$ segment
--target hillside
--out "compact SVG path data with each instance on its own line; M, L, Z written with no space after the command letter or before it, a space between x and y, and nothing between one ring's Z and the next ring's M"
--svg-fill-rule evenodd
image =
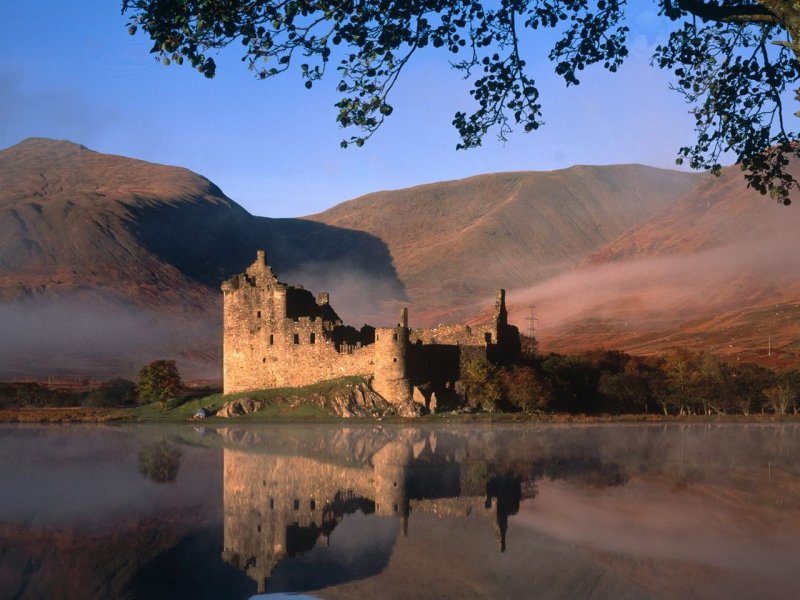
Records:
M98 153L71 142L31 138L0 153L0 375L23 376L63 372L116 373L130 374L144 361L164 356L177 357L192 374L218 374L221 309L220 281L252 263L257 248L268 248L270 261L285 280L329 289L336 299L337 286L371 307L404 296L384 244L370 235L295 219L256 218L225 196L212 182L188 170ZM338 279L345 267L349 276Z
M649 353L677 345L708 350L742 360L755 358L768 363L794 362L794 353L800 346L800 265L796 259L800 246L800 213L796 206L784 207L746 188L739 168L726 168L720 178L709 179L673 205L669 211L651 218L590 255L576 270L515 294L516 318L522 320L527 304L536 304L543 346L560 350L601 346L624 348L634 352Z
M426 322L470 316L498 286L513 289L529 286L568 270L630 228L668 209L673 202L697 184L701 176L636 165L578 166L558 171L498 173L398 190L373 193L339 205L306 219L372 234L387 244L398 274L409 294L414 322Z
M283 281L330 292L335 308L349 323L387 324L401 303L410 305L412 325L469 319L490 306L494 288L507 287L512 320L526 331L529 305L535 305L542 348L563 351L603 346L650 354L678 345L779 364L793 361L800 346L799 208L779 206L746 189L738 169L725 169L720 179L629 164L603 167L580 166L553 172L500 173L371 194L302 219L272 219L250 215L207 179L184 169L98 153L69 142L33 138L0 152L0 377L37 377L62 374L133 375L141 363L158 358L176 358L187 376L217 376L220 368L221 280L242 270L262 247Z

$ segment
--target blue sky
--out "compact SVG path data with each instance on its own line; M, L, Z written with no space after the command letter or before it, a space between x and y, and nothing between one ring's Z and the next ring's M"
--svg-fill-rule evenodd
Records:
M161 66L148 52L151 42L143 35L129 36L118 0L2 0L0 14L0 147L8 147L31 135L72 140L99 151L187 167L213 180L229 196L254 214L278 217L310 214L365 193L497 171L559 169L575 164L641 163L673 169L677 148L693 140L692 121L680 97L668 89L670 75L648 66L653 47L666 38L668 22L656 16L656 6L649 0L633 0L628 12L632 55L617 75L608 74L600 68L584 71L581 86L568 88L554 74L542 39L528 43L529 62L540 89L546 126L531 134L516 132L503 144L490 135L479 150L455 151L458 136L450 124L455 110L470 108L469 86L448 66L445 54L431 51L416 55L392 93L393 115L363 148L340 149L339 142L346 135L335 123L335 77L306 91L298 74L290 72L272 81L257 81L241 62L241 46L234 45L217 57L217 76L209 81L188 66Z

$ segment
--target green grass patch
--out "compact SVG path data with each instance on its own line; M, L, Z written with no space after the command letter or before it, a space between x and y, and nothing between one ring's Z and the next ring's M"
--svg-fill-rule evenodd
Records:
M215 413L231 400L250 398L264 401L269 404L260 411L235 418L238 420L294 418L322 418L335 416L322 407L312 402L291 406L283 400L292 397L310 397L314 395L328 395L344 389L365 383L363 377L349 376L301 387L289 387L250 391L231 394L218 393L203 397L191 399L178 405L173 401L168 402L166 410L158 403L153 403L126 410L130 419L141 421L183 421L189 419L202 407ZM224 422L229 419L211 417L205 420Z

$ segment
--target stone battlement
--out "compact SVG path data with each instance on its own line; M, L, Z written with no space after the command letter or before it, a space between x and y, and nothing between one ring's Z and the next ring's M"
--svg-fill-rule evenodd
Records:
M387 400L394 403L411 402L413 387L423 384L453 391L453 383L459 379L463 356L483 355L491 360L519 346L517 328L508 325L503 290L499 290L492 323L474 327L460 324L424 329L409 329L407 308L402 308L397 327L377 328L366 325L359 330L344 324L331 305L328 292L319 292L316 297L301 286L293 286L280 282L266 261L266 252L258 250L255 261L242 273L223 282L223 368L225 394L277 387L296 387L345 376L362 376L371 381L372 388Z

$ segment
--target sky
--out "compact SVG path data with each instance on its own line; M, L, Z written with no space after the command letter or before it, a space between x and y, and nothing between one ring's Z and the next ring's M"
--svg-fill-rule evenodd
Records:
M119 0L3 0L0 4L0 148L9 147L30 136L71 140L97 151L185 167L205 176L253 214L272 217L305 216L366 193L499 171L554 170L577 164L639 163L673 169L678 148L693 141L692 120L680 96L668 88L672 76L648 65L654 47L667 39L669 22L658 16L654 1L632 0L628 9L630 58L616 75L598 67L584 70L581 86L567 88L546 58L548 41L540 36L524 44L529 64L540 89L546 126L527 135L519 127L505 144L490 133L479 150L457 151L458 136L451 124L454 112L471 108L470 87L448 64L445 53L430 51L415 54L392 93L393 114L363 148L341 149L338 142L349 135L336 124L335 76L306 91L298 72L288 72L274 80L258 81L241 61L243 47L235 44L216 56L217 76L209 81L189 66L164 66L149 54L150 40L144 35L129 36Z

